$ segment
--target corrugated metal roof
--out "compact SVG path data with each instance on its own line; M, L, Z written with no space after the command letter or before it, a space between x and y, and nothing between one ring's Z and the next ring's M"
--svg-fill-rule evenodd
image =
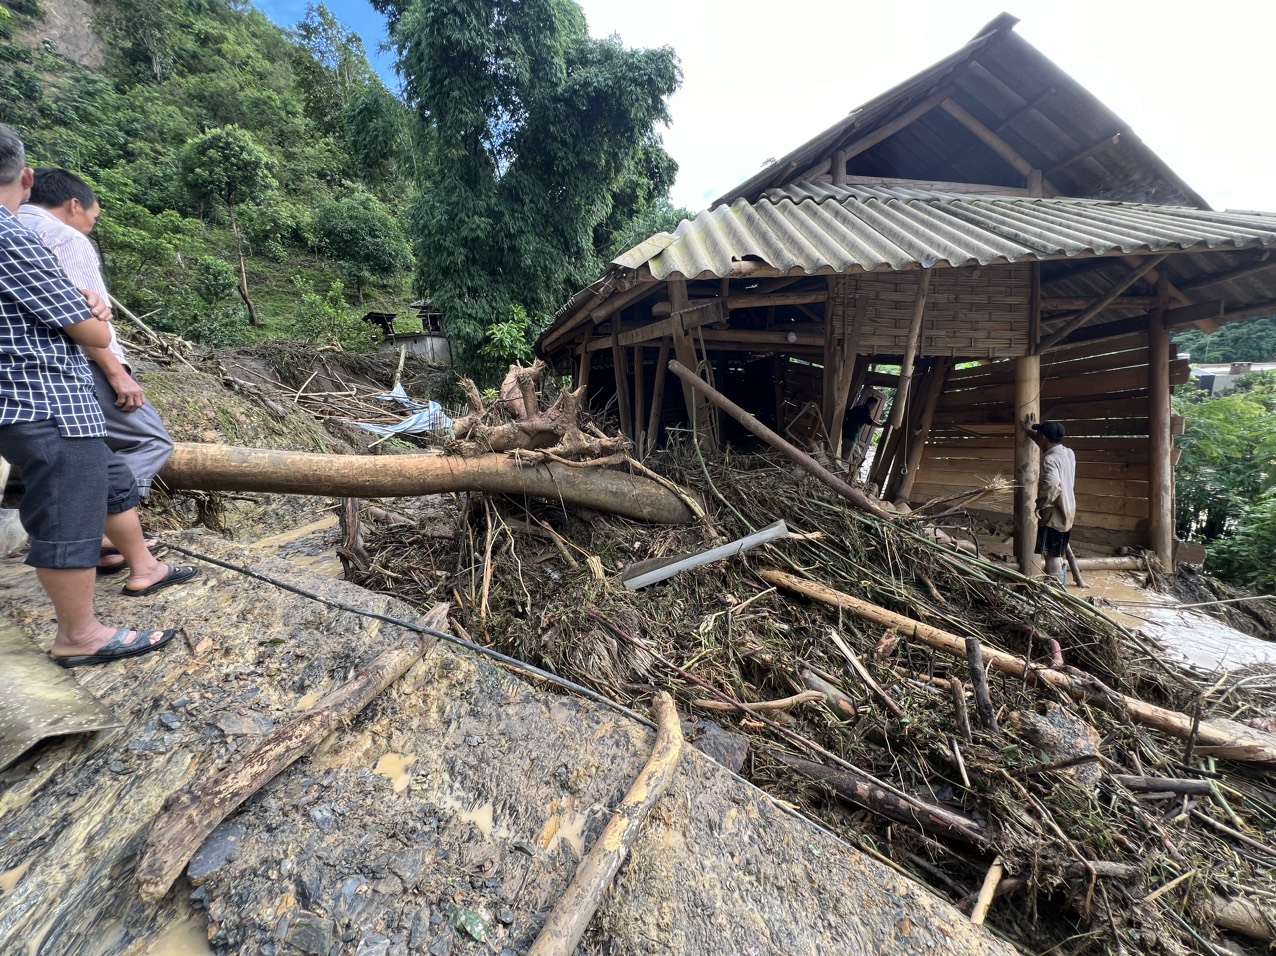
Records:
M626 269L646 268L659 281L675 275L690 279L729 276L742 260L754 260L788 274L806 274L971 266L1045 259L1152 253L1171 251L1276 247L1276 225L1271 216L1145 204L1076 199L975 196L801 182L769 190L755 203L744 200L700 214L694 221L684 221L673 235L661 234L615 260Z

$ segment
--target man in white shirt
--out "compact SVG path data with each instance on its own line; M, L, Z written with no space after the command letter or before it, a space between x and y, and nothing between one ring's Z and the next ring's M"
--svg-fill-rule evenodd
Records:
M1063 424L1056 421L1047 421L1031 425L1034 440L1043 453L1036 505L1039 527L1036 553L1044 556L1046 573L1058 579L1061 586L1066 587L1067 572L1065 558L1076 513L1075 491L1076 462L1074 452L1062 444L1066 432Z
M146 402L143 390L133 376L131 366L112 325L110 343L106 348L84 348L94 377L95 391L106 419L107 445L124 460L136 477L139 497L149 496L153 477L161 470L173 451L173 443L153 405ZM20 207L19 220L38 235L77 286L95 292L105 303L110 301L95 249L89 239L102 210L93 189L79 177L61 168L37 168L29 200ZM124 560L110 548L106 548L98 571L108 573L124 569Z

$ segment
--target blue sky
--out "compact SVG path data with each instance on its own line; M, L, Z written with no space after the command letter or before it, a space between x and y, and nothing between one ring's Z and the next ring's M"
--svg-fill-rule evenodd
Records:
M1209 4L1148 3L1144 0L911 0L910 4L829 4L828 0L788 0L780 7L768 0L579 0L594 36L618 34L629 47L673 46L682 61L685 81L670 103L672 122L663 133L665 145L680 167L672 201L695 211L755 173L768 159L781 156L841 119L847 112L961 47L1003 9L1021 18L1016 32L1090 90L1214 208L1276 211L1276 125L1267 120L1266 94L1271 87L1271 38L1276 32L1276 4L1268 0L1231 0ZM360 32L374 64L392 90L398 90L390 56L375 53L385 38L384 21L365 0L330 0L328 7L340 21ZM256 0L259 7L278 24L291 27L305 15L306 0Z

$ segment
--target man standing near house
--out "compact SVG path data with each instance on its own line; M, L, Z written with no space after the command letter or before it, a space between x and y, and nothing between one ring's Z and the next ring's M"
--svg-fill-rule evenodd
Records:
M141 596L194 577L196 569L170 567L156 561L147 550L137 516L137 486L127 466L106 447L104 418L95 398L87 362L78 345L104 349L110 341L109 308L93 292L81 292L68 279L53 256L15 216L30 190L35 175L25 164L25 147L12 129L0 123L0 349L0 456L20 467L25 488L19 512L32 542L25 562L36 568L36 576L53 603L58 632L50 653L63 667L102 663L153 651L171 640L175 632L108 627L97 618L94 607L95 566L105 530L131 566L126 595Z
M132 374L132 367L111 325L109 345L105 348L85 348L93 377L97 398L106 420L106 444L123 459L135 476L139 497L148 497L153 479L171 456L174 445L153 405L146 402L144 392ZM88 237L95 227L102 210L95 193L83 179L64 169L41 168L34 171L34 182L29 199L19 209L19 219L52 251L70 279L78 288L90 290L108 304L110 299L95 250ZM126 562L111 548L102 559L98 569L107 574L122 569Z
M1054 421L1031 424L1034 440L1043 453L1036 505L1039 526L1036 552L1044 557L1046 573L1059 581L1060 586L1066 588L1067 574L1065 559L1076 512L1075 491L1076 460L1073 451L1062 444L1066 431L1062 423Z

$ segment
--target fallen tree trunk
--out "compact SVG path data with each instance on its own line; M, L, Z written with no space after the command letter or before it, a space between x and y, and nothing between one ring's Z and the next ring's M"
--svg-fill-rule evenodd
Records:
M1123 708L1130 719L1180 738L1194 737L1198 752L1229 759L1259 763L1276 763L1276 736L1235 722L1221 719L1201 720L1198 725L1191 716L1154 705L1123 694L1103 695ZM925 624L825 586L781 571L763 570L758 573L767 582L911 636L928 646L962 659L966 658L966 643L962 637ZM1096 696L1082 681L1059 671L1038 667L1020 657L984 646L983 657L990 667L1017 677L1041 681L1063 690L1078 699Z
M179 442L160 477L170 488L209 491L265 492L363 498L421 495L465 491L547 498L655 523L682 524L695 520L691 510L677 495L648 478L602 468L573 467L553 462L529 466L506 454L468 457L421 454L377 456L334 455Z
M155 821L143 847L135 874L142 900L152 903L164 897L202 843L227 816L294 762L315 748L338 727L350 721L434 646L436 639L424 634L407 634L364 668L358 677L325 695L297 719L273 732L240 760L214 777L170 799ZM436 630L446 626L448 604L437 604L422 620L422 625Z

